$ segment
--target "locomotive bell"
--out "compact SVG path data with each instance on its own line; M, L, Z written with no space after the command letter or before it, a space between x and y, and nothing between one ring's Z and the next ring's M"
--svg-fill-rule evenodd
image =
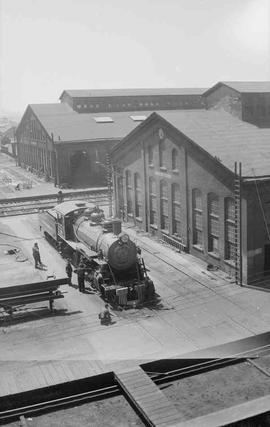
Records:
M102 221L103 217L103 212L101 211L99 212L92 212L90 216L91 221L96 223L100 223Z

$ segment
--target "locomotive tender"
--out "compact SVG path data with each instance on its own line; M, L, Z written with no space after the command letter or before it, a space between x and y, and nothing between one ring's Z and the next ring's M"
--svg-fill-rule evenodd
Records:
M144 262L140 255L140 250L127 234L121 231L121 221L117 219L105 219L104 212L94 204L82 201L68 201L59 204L53 208L39 215L40 227L46 238L57 246L66 255L72 259L72 263L77 266L82 260L88 273L88 278L92 285L100 291L104 299L120 305L126 305L129 301L143 302L147 297L146 292L152 282L147 275Z

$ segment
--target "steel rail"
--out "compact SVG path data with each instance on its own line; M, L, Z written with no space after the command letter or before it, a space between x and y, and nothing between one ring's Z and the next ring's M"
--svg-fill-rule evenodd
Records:
M22 215L28 213L36 213L42 210L48 209L54 207L58 203L58 199L53 194L52 198L50 195L45 197L43 196L33 198L25 200L20 199L8 201L8 199L3 202L0 201L0 217L4 217L16 215ZM90 201L99 205L104 206L108 204L108 197L106 196L106 192L102 191L98 192L94 192L90 193L89 191L83 194L76 192L68 195L64 194L64 201L77 200L83 200Z
M29 405L3 411L0 412L0 421L8 420L9 419L18 417L22 415L28 415L41 412L49 409L53 409L59 407L66 406L77 403L81 403L85 401L89 401L94 400L100 398L108 398L120 393L120 389L117 384L113 386L107 387L93 390L86 392L63 397Z

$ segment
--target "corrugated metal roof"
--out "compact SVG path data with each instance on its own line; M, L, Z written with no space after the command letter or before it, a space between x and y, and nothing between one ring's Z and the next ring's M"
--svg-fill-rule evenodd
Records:
M124 88L120 89L90 89L68 90L64 90L60 97L60 100L65 92L71 97L99 97L130 96L134 96L169 95L200 95L206 91L206 88Z
M224 165L233 171L235 161L242 161L243 176L259 176L270 175L270 129L262 129L242 121L225 112L221 112L209 110L192 110L187 111L160 111L156 113L162 117L193 141L213 156L219 158Z
M73 114L71 113L75 112L73 110L68 104L64 103L47 103L42 104L30 104L31 109L32 109L37 116L42 115L42 116L51 115L59 115L63 114L66 115L69 113Z
M215 90L219 87L223 85L225 85L235 90L240 93L270 93L270 81L253 81L255 82L249 81L221 81L223 82L219 82L204 92L204 96L209 94Z
M30 107L34 112L50 136L53 132L55 142L69 142L87 140L115 139L117 140L121 139L139 124L133 121L130 115L144 115L147 117L152 113L151 111L129 112L109 112L113 122L96 122L95 118L100 117L104 117L104 113L86 113L80 114L72 110L71 108L64 104L31 104Z

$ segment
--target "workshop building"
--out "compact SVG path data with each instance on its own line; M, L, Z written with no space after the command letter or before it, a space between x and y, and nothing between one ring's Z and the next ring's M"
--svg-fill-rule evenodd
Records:
M156 89L103 89L81 90L64 90L60 97L60 101L69 105L75 111L79 113L107 112L120 111L152 111L163 110L186 109L200 109L205 108L205 102L202 96L206 89L196 88L160 88Z
M149 112L144 113L140 112L140 116L127 112L111 113L105 116L101 113L87 114L81 115L74 111L65 103L56 104L33 104L29 105L17 129L18 155L18 161L19 165L44 176L48 180L54 181L55 185L73 187L90 187L107 185L107 155L113 146L150 114Z
M221 268L233 276L241 273L243 283L252 282L270 272L270 237L268 229L270 222L270 129L258 128L221 109L189 111L161 111L151 114L145 121L122 140L113 150L111 156L115 198L115 213L147 232L178 248L201 258L211 266ZM242 178L235 171L235 162L242 162Z
M244 121L248 122L260 127L270 127L270 81L264 82L220 82L204 92L203 96L205 103L205 107L208 109L222 109Z

